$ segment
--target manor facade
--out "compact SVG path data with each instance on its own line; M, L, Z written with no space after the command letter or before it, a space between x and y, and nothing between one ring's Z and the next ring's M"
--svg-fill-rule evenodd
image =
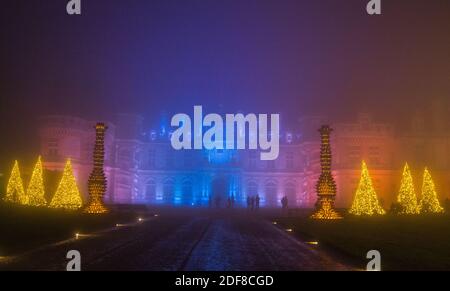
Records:
M262 207L279 207L282 196L287 196L290 207L312 207L316 201L315 184L320 173L319 153L320 147L318 128L329 121L321 117L300 118L296 132L281 132L279 157L275 160L261 161L257 150L201 150L175 151L170 144L170 130L165 126L159 126L153 129L144 127L144 119L138 115L120 114L114 123L109 123L105 139L105 170L108 182L106 203L171 205L176 206L206 206L218 196L223 206L229 196L233 196L239 205L245 206L247 196L260 195ZM430 168L441 198L448 197L450 188L450 135L442 128L448 126L434 114L431 123L418 116L414 118L408 129L401 131L388 124L375 121L369 114L359 114L353 122L332 124L333 173L337 183L338 192L336 200L337 207L349 207L359 180L361 161L366 161L380 200L387 209L395 199L404 163L408 161L413 169L417 193L420 193L422 171L426 165ZM39 132L42 155L46 169L62 170L65 159L71 158L78 183L85 199L87 195L87 181L91 168L91 159L95 132L93 128L96 122L68 116L47 116L41 118Z

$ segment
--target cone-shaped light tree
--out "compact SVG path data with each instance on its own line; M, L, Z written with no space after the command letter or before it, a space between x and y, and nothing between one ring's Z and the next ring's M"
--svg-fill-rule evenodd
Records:
M69 159L66 164L64 169L63 176L58 187L54 196L49 206L53 208L61 208L74 210L78 209L82 207L82 199L74 176L70 159Z
M3 201L21 204L27 204L28 200L26 195L24 189L23 183L21 178L19 166L18 161L15 161L9 180L7 185L7 189L6 194Z
M32 206L45 206L47 203L45 197L45 192L43 178L43 170L42 163L40 155L36 164L34 168L28 188L27 187L28 204Z
M385 214L384 210L379 203L376 192L373 186L372 181L366 164L363 160L362 165L362 169L360 181L357 190L351 207L348 213L355 215L364 215L371 216L376 214L381 215Z
M408 165L406 162L404 169L397 201L400 207L400 214L419 214L419 208L417 202L417 198L415 193L413 181L411 173Z
M441 213L445 211L441 206L438 199L436 189L435 191L435 186L430 173L426 167L425 169L423 178L422 191L422 195L419 206L419 211L422 213Z

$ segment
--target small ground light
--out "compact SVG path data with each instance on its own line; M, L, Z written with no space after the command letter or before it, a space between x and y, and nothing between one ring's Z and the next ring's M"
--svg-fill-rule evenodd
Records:
M140 216L138 219L139 222L142 222L143 220Z
M308 244L313 245L317 245L320 243L317 241L309 241L305 243L307 243Z
M159 215L158 214L154 214L154 217L158 217Z
M116 227L120 227L125 225L124 224L120 224L118 223L117 222Z
M290 228L286 229L287 232L291 232L294 231Z
M277 222L275 221L272 222L273 225L277 225Z
M75 236L76 239L79 239L80 234L78 233L76 233Z

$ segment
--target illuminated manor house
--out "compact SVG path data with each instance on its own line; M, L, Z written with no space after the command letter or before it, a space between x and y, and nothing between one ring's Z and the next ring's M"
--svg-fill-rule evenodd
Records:
M276 161L263 161L259 160L259 151L243 150L201 150L177 151L172 149L169 138L169 128L163 123L156 129L145 129L142 117L136 115L119 114L114 123L109 123L105 138L105 172L107 179L106 203L208 206L211 197L220 197L221 205L225 206L227 197L234 196L238 205L245 206L247 195L260 195L262 206L271 207L279 206L281 197L287 195L290 207L313 207L316 200L315 186L320 172L320 136L317 130L328 121L320 117L309 117L300 119L296 132L283 132L280 138L280 155ZM423 167L429 166L442 200L450 194L450 135L441 109L438 105L432 120L426 120L418 116L413 117L411 124L407 129L395 129L390 125L376 122L367 114L359 114L353 122L331 124L334 130L331 141L333 157L332 167L337 186L336 207L347 207L351 204L360 176L361 159L366 161L382 206L388 208L395 199L400 181L402 167L407 160L413 171L416 189L420 191ZM52 170L62 170L67 156L72 159L74 171L85 199L87 195L87 182L91 168L91 158L95 137L93 126L97 122L66 116L47 116L40 119L39 133L44 166Z

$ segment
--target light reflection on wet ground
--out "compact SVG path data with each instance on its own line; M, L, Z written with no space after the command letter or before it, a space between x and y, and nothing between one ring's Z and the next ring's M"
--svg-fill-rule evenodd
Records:
M65 270L66 259L65 255L68 250L75 249L81 252L83 270L160 270L261 271L292 270L344 270L349 268L337 262L322 251L313 246L299 241L291 235L259 216L243 211L218 211L184 212L178 209L178 212L164 214L147 221L143 221L131 227L121 228L80 240L71 240L66 243L53 245L17 258L8 264L0 262L0 269L41 270Z

